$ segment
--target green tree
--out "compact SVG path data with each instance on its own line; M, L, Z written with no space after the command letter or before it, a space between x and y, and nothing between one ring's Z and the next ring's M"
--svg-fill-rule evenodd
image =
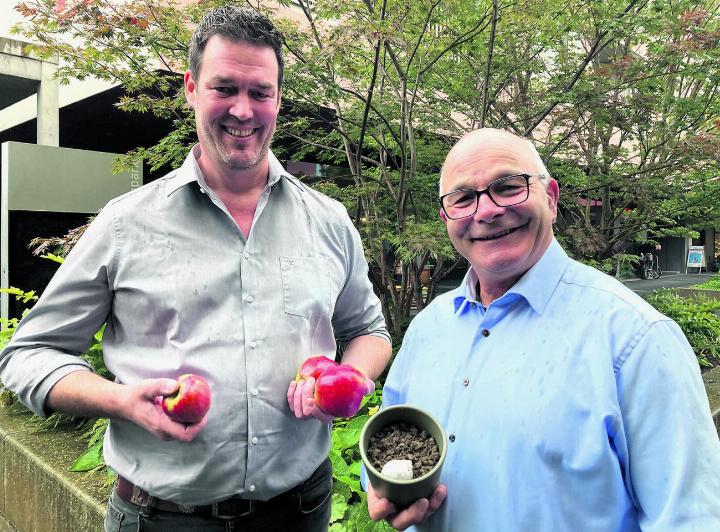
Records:
M297 0L295 16L284 16L279 8L292 2L281 0L277 3L246 2L269 13L284 31L288 60L283 111L275 145L282 158L326 163L346 170L310 176L315 186L344 202L363 237L373 280L394 338L400 339L413 308L422 308L434 296L437 284L458 259L437 216L437 178L443 158L456 137L481 125L505 128L534 139L563 191L558 235L576 258L611 259L638 237L688 233L699 222L719 224L717 175L720 156L719 57L720 20L717 3L706 0L375 0ZM17 8L27 19L17 31L40 44L38 50L59 54L62 64L58 74L63 82L92 76L123 85L126 92L117 107L173 120L174 129L155 146L137 148L129 157L143 157L154 170L180 163L195 139L193 119L184 101L179 73L184 70L190 29L208 8L228 0L201 0L183 5L157 0L65 0L25 0ZM335 426L333 455L338 483L333 498L333 530L383 528L368 521L362 500L358 484L357 421ZM429 282L422 277L427 265L433 269Z
M363 237L373 279L393 335L399 339L413 309L423 307L435 295L437 284L458 261L437 216L437 177L445 152L461 133L480 126L504 127L534 139L563 190L558 235L576 258L603 260L622 252L637 238L688 233L697 223L718 223L718 155L720 151L718 98L720 17L711 1L625 0L540 0L513 2L494 0L352 0L298 0L292 17L284 16L276 3L247 2L270 13L285 33L288 62L284 96L285 106L274 147L284 159L308 159L347 169L343 172L310 177L318 188L344 201ZM143 156L154 169L179 163L195 138L192 118L185 104L178 74L184 70L189 30L207 8L227 0L208 0L181 6L157 0L117 3L111 0L70 0L59 11L52 0L28 0L17 7L28 18L21 31L61 57L60 79L96 77L122 84L128 93L116 105L132 112L149 112L174 121L174 129L158 145L136 149L131 156Z
M623 250L628 243L648 232L654 236L687 234L696 224L718 224L718 179L718 98L720 21L715 3L690 1L682 2L615 0L607 2L528 2L514 14L505 12L498 25L493 70L488 83L492 86L488 110L491 123L535 138L562 188L560 234L576 257L603 259ZM552 21L547 13L561 13Z

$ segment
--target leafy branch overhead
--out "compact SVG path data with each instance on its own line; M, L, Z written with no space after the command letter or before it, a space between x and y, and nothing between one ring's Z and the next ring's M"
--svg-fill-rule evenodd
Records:
M624 263L636 240L689 234L705 225L718 225L720 145L720 20L717 3L706 0L606 0L471 1L467 0L315 0L282 1L278 4L246 2L269 13L283 31L287 61L282 112L273 148L282 159L311 161L325 166L307 176L317 187L344 202L362 235L373 279L394 337L399 339L412 311L430 302L440 281L459 261L437 216L437 182L444 155L460 134L482 125L507 129L533 139L562 190L557 234L574 257L600 263ZM138 147L131 155L144 157L154 171L180 162L195 139L192 117L180 89L189 33L206 9L225 0L207 0L180 5L158 0L67 0L60 10L52 0L27 0L17 6L26 18L19 31L61 57L60 80L95 77L124 85L125 95L116 105L130 112L152 113L173 122L175 128L157 145Z

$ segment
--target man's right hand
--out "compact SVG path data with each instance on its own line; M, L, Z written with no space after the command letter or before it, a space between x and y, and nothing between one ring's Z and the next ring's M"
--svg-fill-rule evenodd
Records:
M402 531L413 525L423 522L439 509L443 503L447 495L447 487L441 484L437 487L429 499L423 498L416 501L410 506L400 511L397 510L394 504L387 499L378 497L368 481L367 490L367 499L369 515L375 521L386 520L394 529Z
M177 391L179 383L172 379L148 379L133 385L118 384L87 370L78 370L65 376L57 382L49 392L46 404L48 409L86 417L102 417L124 419L134 423L161 439L168 440L191 441L202 431L207 422L207 415L198 423L188 425L171 420L163 411L161 401L163 396L171 395Z
M207 414L200 422L189 424L182 423L173 420L165 414L162 405L162 397L174 394L177 390L179 385L177 381L170 379L147 379L138 384L127 386L127 396L123 406L122 416L147 430L157 437L164 440L176 440L188 442L194 439L203 429L207 422Z

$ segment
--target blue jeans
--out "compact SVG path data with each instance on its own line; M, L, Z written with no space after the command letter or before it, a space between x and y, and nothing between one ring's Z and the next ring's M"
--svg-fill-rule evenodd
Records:
M327 459L299 488L299 493L296 504L288 504L282 507L265 507L261 505L250 515L238 518L224 519L208 516L153 510L143 515L142 508L120 498L114 490L108 504L104 528L105 532L230 532L238 531L279 532L324 532L328 530L331 506L332 476L332 465Z

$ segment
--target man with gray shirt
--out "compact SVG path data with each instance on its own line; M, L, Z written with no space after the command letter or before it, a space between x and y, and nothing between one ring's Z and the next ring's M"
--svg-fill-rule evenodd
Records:
M269 149L280 107L283 65L280 36L269 20L255 11L227 6L209 12L193 34L184 82L186 98L195 115L199 144L193 147L182 166L165 177L109 202L89 227L0 356L0 380L40 416L53 411L111 418L104 446L105 460L120 476L108 506L105 530L273 530L312 531L328 529L331 484L329 416L313 403L314 382L291 383L302 360L316 354L335 357L337 339L344 348L343 362L354 366L370 380L380 375L392 352L380 306L369 281L361 240L342 205L308 188L285 171ZM181 373L196 373L209 381L214 400L206 418L188 426L165 416L156 398L174 393ZM79 356L105 322L104 351L107 368L117 377L114 383L97 376Z

